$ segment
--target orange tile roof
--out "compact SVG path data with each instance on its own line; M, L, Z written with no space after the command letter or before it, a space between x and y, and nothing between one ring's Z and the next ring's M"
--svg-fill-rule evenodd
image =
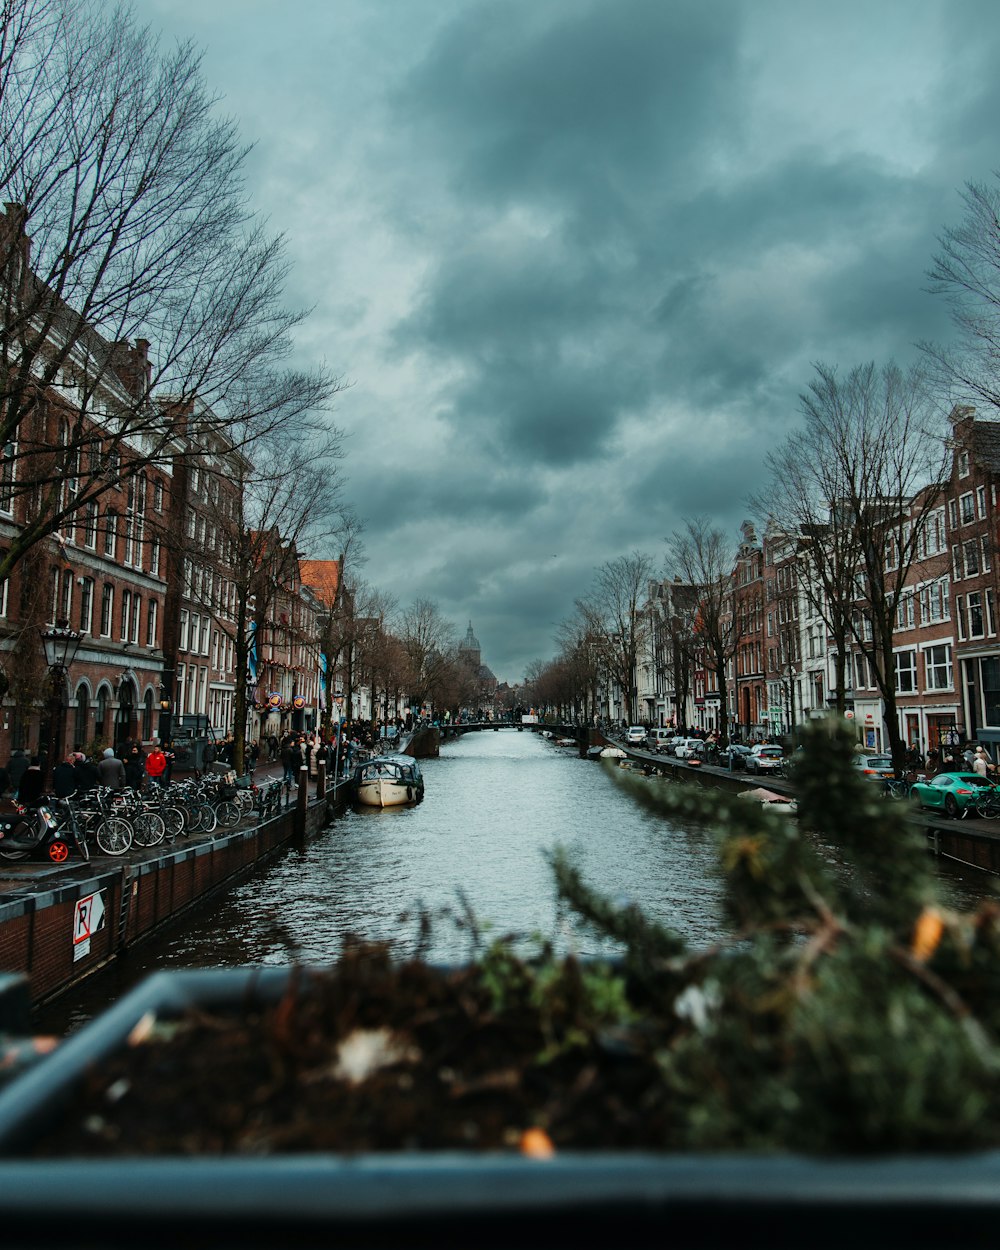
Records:
M309 587L326 606L331 607L336 603L337 595L340 584L341 566L339 560L300 560L300 579L303 584Z

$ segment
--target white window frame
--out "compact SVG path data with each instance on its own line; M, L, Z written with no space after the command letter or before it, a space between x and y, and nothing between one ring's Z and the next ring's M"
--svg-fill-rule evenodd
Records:
M906 648L894 651L894 683L897 694L912 694L918 691L917 676L916 649L912 648ZM905 675L911 684L907 685L902 684L902 679ZM904 666L902 662L905 658L909 662Z
M942 642L925 645L923 649L925 686L925 690L937 692L952 690L954 686L954 679L952 649L950 643ZM944 652L944 658L940 661L935 657L938 652ZM943 674L944 679L939 681L936 677Z

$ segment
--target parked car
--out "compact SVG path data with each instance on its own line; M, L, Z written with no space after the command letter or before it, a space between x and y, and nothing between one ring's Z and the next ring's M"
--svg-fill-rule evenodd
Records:
M855 768L859 770L864 776L880 782L894 778L895 774L891 756L878 754L866 754L856 756L853 762Z
M661 727L650 730L648 736L649 743L653 749L662 750L670 740L676 736L672 728L663 728Z
M910 799L921 807L940 810L951 818L956 818L975 808L982 797L982 791L995 789L992 782L972 772L942 772L924 782L915 782L910 789Z
M682 740L674 747L674 754L677 759L689 759L696 755L702 755L704 748L704 740L696 738L687 738Z
M731 743L728 748L720 753L719 760L719 766L733 770L743 770L746 766L746 759L751 752L751 747L741 743Z
M754 773L772 773L782 770L784 763L784 752L780 746L764 744L756 744L745 758L745 767L747 772Z
M625 741L627 745L644 745L647 740L647 736L646 729L642 726L629 726L626 732Z
M684 735L675 734L668 738L662 748L663 753L673 755L678 745L686 740Z

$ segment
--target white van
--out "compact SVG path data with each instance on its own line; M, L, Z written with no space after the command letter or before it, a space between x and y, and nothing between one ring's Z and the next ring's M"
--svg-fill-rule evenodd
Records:
M662 748L669 740L675 736L675 731L671 728L667 727L653 728L649 731L648 738L651 746L656 749Z

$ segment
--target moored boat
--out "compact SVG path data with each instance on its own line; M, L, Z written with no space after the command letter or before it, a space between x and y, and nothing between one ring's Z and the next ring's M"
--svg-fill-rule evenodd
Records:
M396 806L420 802L424 793L424 782L417 760L405 755L394 754L375 757L359 765L355 770L353 780L354 797L360 804L376 807Z

